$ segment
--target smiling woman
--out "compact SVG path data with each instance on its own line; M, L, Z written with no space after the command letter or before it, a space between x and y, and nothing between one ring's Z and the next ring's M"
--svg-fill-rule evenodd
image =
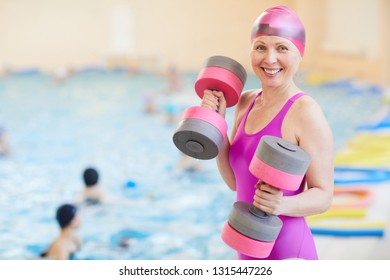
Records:
M282 259L293 258L314 259L318 258L314 241L304 217L326 211L331 205L333 185L333 139L331 130L318 103L295 85L294 76L298 71L305 47L305 31L302 23L294 11L284 6L277 6L265 10L254 22L251 34L252 47L250 52L253 71L261 82L263 88L248 90L242 94L236 108L230 139L226 137L217 157L217 165L222 176L229 188L237 193L237 201L249 202L265 213L279 216L283 222L283 227L270 254L266 259ZM312 161L300 188L296 191L281 191L279 186L271 186L264 182L259 182L257 178L249 172L249 165L261 138L266 135L270 135L283 138L297 145L310 154ZM213 109L225 117L226 101L222 92L205 90L202 106ZM239 259L254 259L246 255L239 251ZM295 240L302 240L298 244Z

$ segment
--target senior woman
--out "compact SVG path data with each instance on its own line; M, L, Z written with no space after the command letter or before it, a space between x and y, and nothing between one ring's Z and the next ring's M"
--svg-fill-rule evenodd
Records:
M305 50L305 30L303 24L294 11L285 6L275 6L264 11L254 22L251 34L251 47L250 54L252 69L261 82L261 89L254 89L243 92L235 109L233 126L230 137L226 137L216 159L221 176L232 191L236 191L236 201L252 202L256 207L269 214L278 215L283 222L282 228L271 252L267 259L319 259L313 237L304 217L326 211L332 203L334 171L333 160L333 138L331 129L320 107L314 99L300 89L294 82L294 77L298 70ZM260 140L265 135L277 136L298 145L311 155L312 160L300 188L296 191L281 190L276 186L272 186L260 181L249 172L249 165ZM201 105L216 111L224 117L226 110L226 101L221 91L205 90ZM253 258L238 252L238 259L253 259Z

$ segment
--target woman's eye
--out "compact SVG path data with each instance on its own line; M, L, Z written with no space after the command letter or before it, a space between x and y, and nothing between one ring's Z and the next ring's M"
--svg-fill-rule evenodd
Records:
M261 45L259 45L259 47L258 45L256 49L260 51L264 51L266 49L265 46Z
M288 48L284 46L279 46L279 51L283 52L288 51Z

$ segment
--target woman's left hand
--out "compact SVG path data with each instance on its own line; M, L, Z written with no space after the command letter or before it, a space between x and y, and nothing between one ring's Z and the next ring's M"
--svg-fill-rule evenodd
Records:
M280 189L273 187L261 181L256 184L256 188L253 205L264 212L268 214L277 215L281 214L281 205L283 193Z

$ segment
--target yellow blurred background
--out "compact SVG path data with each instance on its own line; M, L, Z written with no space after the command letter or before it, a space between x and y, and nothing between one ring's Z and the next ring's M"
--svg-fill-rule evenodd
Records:
M175 0L85 0L81 1L63 0L0 0L0 70L37 68L44 71L55 71L61 68L75 68L93 65L108 66L142 67L156 71L165 71L170 64L183 71L197 71L206 57L217 54L231 56L249 68L250 31L252 23L261 12L268 7L281 4L293 8L305 24L307 36L306 51L301 69L313 71L388 85L390 81L390 0L325 0L321 1L299 0L274 1L270 0L189 0L185 1Z

